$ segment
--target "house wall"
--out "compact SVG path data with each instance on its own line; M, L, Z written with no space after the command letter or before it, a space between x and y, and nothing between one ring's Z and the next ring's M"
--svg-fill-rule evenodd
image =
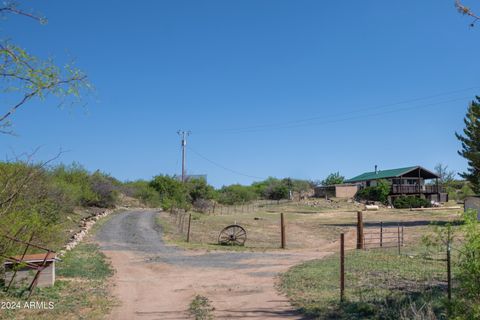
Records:
M37 283L37 287L44 287L53 286L55 282L55 261L51 262L47 262L47 266L40 274ZM37 271L29 268L25 268L18 270L15 276L13 284L16 286L22 286L29 285L33 279ZM9 265L5 265L6 272L5 273L5 282L7 285L10 281L14 273L10 268L11 264Z
M359 190L358 189L357 185L339 185L335 186L335 191L336 197L341 198L353 198L357 192Z

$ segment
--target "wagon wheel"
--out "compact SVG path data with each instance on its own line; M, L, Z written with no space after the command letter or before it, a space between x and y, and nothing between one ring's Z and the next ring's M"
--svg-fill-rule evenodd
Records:
M231 225L226 227L220 232L218 240L218 243L224 245L238 245L243 246L247 238L246 236L246 232L244 228L238 225Z

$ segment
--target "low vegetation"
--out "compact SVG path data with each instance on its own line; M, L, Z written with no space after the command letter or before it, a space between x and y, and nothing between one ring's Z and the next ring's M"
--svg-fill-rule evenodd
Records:
M60 262L57 262L57 280L54 287L37 288L33 296L27 301L24 295L20 295L22 291L18 290L9 291L8 295L0 289L0 302L19 302L19 308L4 309L0 315L0 319L27 319L31 320L52 319L103 319L116 302L109 294L108 278L113 274L113 270L106 258L99 250L97 245L90 243L83 243L65 255ZM46 308L29 309L24 308L24 304L31 301L43 302Z
M321 260L313 260L292 268L281 277L281 290L286 293L294 305L302 312L317 319L445 319L446 306L442 304L446 296L445 287L445 272L446 265L440 261L433 261L429 258L416 255L398 255L394 249L379 249L366 251L347 251L345 260L346 278L346 290L344 302L340 302L340 260L338 254L333 255Z
M321 260L313 260L294 267L281 276L280 288L300 311L318 319L462 319L480 319L480 289L478 281L480 277L480 264L477 258L480 254L480 226L475 212L469 211L463 215L463 222L450 225L430 227L420 233L425 236L412 241L398 253L397 249L347 250L345 260L345 300L340 302L340 261L338 253ZM447 300L447 264L446 259L447 243L450 243L452 260L453 286L452 301Z
M430 201L429 201L425 199L414 196L401 196L396 198L393 202L394 207L399 209L416 208L427 208L432 206Z
M195 320L208 320L213 319L212 311L214 311L214 309L211 305L211 304L210 300L206 297L200 295L196 295L192 301L189 306L189 312Z
M390 192L390 183L386 180L378 180L377 185L375 186L366 187L358 191L356 197L360 200L373 201L377 201L386 204L388 200L388 196Z

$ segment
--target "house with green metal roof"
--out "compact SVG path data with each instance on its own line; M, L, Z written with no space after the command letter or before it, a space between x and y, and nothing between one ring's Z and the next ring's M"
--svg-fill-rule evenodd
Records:
M431 200L440 201L448 201L448 196L441 188L438 183L439 176L433 172L420 166L415 166L392 169L384 170L379 170L377 166L375 166L375 170L370 172L366 172L345 181L345 183L353 183L361 188L373 186L376 186L379 180L385 180L389 181L391 185L390 198L394 198L398 196L403 196L407 195L418 196ZM434 183L429 183L427 182L434 180Z

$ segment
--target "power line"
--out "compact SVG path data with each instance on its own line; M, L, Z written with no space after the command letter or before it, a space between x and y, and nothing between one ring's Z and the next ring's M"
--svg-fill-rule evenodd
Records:
M245 133L260 132L272 130L280 130L287 129L304 127L335 123L341 122L358 119L366 118L399 112L403 111L421 109L439 105L452 102L461 101L466 99L470 99L472 97L463 97L459 98L422 105L402 108L381 112L374 113L355 116L344 118L324 121L320 121L308 123L287 125L269 128L268 129L264 128L245 130L232 131L229 133Z
M331 123L366 117L379 115L419 108L423 108L427 106L432 106L449 102L458 101L462 99L470 98L472 97L463 97L459 99L437 102L425 105L391 110L384 112L367 115L362 115L354 117L350 117L345 119L335 119L328 121L326 121L311 123L317 120L328 118L333 118L367 111L383 109L399 105L422 101L444 96L448 96L457 93L468 91L474 89L480 88L479 86L472 87L456 90L446 92L427 96L405 100L397 102L373 107L363 108L347 112L330 115L321 115L300 119L283 122L264 124L220 130L197 132L198 133L244 133L283 129Z
M238 175L247 177L251 178L264 180L266 178L246 174L242 173L224 166L204 156L190 147L187 147L188 149L201 158L205 160L218 167L230 172Z

